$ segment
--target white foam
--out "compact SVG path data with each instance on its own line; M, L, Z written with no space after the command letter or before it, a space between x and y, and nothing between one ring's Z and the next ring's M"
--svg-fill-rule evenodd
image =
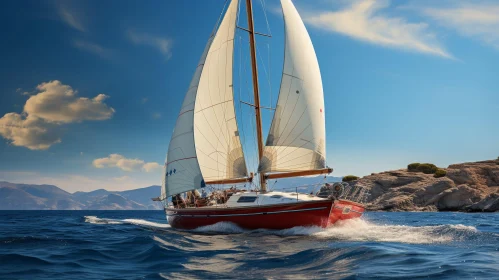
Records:
M298 227L286 230L277 231L276 234L289 235L307 235L325 239L348 241L392 242L419 244L441 243L454 241L462 238L462 234L477 232L476 228L460 224L456 225L419 226L393 225L377 225L361 219L351 219L337 222L334 226L325 229L317 227Z
M131 224L141 226L156 228L168 228L172 227L168 224L161 223L157 223L145 220L139 219L123 219L121 220L117 219L99 218L95 216L85 216L84 218L86 223L97 224Z
M194 229L193 232L206 233L219 233L223 234L246 233L250 234L255 233L265 233L282 236L310 236L322 239L344 241L381 242L391 242L417 244L422 244L443 243L460 240L470 234L478 232L475 227L460 224L452 225L418 226L396 225L379 225L359 218L339 221L333 226L328 228L314 227L298 227L282 230L245 230L234 224L229 222L220 222L213 225L205 226ZM171 226L165 223L158 223L140 219L125 219L121 220L115 219L99 218L95 216L85 216L85 222L95 224L131 224L144 227L155 228L171 228Z
M460 224L454 225L418 226L394 225L377 225L359 218L341 221L337 222L334 226L328 228L314 227L297 227L281 230L257 230L251 231L243 229L234 224L226 222L221 222L213 225L201 227L194 230L195 232L218 233L226 233L226 234L247 232L248 233L265 233L283 236L310 236L322 239L344 241L381 242L391 242L417 244L422 244L443 243L460 240L466 235L478 232L475 227Z
M119 220L99 218L95 216L84 216L85 220L86 223L97 224L123 224Z
M150 221L139 219L123 219L125 220L121 220L125 223L137 225L142 226L144 226L156 228L171 228L170 224L152 222Z
M215 224L206 226L199 227L193 230L193 231L198 232L204 232L225 233L241 233L247 231L230 222L220 222Z

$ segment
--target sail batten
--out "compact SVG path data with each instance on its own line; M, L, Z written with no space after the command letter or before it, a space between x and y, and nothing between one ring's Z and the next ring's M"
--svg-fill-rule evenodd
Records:
M296 9L290 0L281 0L285 26L285 54L283 70L278 100L272 123L266 143L263 157L259 166L259 172L290 172L310 170L317 170L325 168L325 132L324 101L321 76L316 54L307 31Z

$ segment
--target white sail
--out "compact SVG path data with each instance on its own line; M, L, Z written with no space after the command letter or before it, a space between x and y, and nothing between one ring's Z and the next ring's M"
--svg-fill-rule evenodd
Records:
M238 1L234 0L230 4L209 49L199 83L194 110L194 136L198 162L205 181L211 181L247 177L247 171L235 116L233 96L233 63L234 41L238 8Z
M320 71L315 51L308 33L296 9L290 0L281 0L285 26L285 57L280 90L276 109L264 151L264 156L260 163L259 172L283 172L320 169L325 168L325 120L323 91Z
M210 37L202 56L199 62L184 99L169 145L167 156L164 167L163 176L164 183L162 189L161 199L197 188L204 188L204 181L197 159L194 138L193 122L194 116L194 106L200 78L207 54L209 48L214 38Z

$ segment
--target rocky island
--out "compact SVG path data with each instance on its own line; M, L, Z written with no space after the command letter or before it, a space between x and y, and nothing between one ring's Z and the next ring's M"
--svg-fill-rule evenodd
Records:
M492 212L499 211L499 159L485 161L454 164L444 168L435 169L428 172L418 170L419 163L413 164L404 169L376 173L348 182L352 185L366 186L369 191L367 199L367 209L371 211L455 211L478 212ZM422 164L426 166L435 166L431 164Z

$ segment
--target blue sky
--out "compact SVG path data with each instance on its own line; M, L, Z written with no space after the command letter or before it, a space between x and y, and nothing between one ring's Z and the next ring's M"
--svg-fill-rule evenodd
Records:
M224 5L225 0L141 1L29 1L2 1L0 12L0 62L0 179L14 182L55 184L69 191L103 189L113 190L128 189L161 183L160 171L183 96L211 31ZM452 163L496 158L499 154L499 4L495 1L382 1L360 0L311 1L295 0L296 5L306 24L315 47L322 73L326 105L327 135L327 160L337 176L350 174L363 175L384 170L401 168L411 162L431 162L444 167ZM276 102L283 57L283 27L278 0L266 0L266 8L272 38L257 37L261 59L259 64L263 106L272 106ZM246 51L247 34L238 30L235 57L235 79L240 77L241 100L247 101L244 70L249 60ZM254 1L256 28L263 33L269 33L260 1ZM253 155L254 144L244 139L250 166L255 166ZM251 109L236 105L242 125ZM271 113L264 112L264 130L269 128ZM238 25L247 26L244 15Z

